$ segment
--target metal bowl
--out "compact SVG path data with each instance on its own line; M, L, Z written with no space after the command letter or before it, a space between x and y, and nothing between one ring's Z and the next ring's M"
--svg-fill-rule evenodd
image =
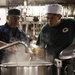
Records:
M59 58L63 60L68 59L75 58L75 44L73 44L67 47L67 48L60 52L59 57Z

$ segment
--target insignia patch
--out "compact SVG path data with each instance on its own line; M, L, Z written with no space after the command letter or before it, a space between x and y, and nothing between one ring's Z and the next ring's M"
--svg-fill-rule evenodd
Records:
M69 29L67 28L63 28L62 31L63 32L65 33L69 31Z

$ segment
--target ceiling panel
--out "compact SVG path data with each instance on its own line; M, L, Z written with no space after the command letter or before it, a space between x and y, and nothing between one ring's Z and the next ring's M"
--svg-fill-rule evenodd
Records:
M37 5L41 5L53 3L58 3L66 5L70 4L74 4L75 6L75 0L26 0L29 2L27 3L33 5L33 4Z
M71 4L75 5L75 0L26 0L25 1L27 1L27 4L30 5L43 5L53 3L61 3L59 4L67 5ZM0 0L0 6L8 6L8 7L12 6L23 5L24 3L24 0L6 0Z
M12 6L23 5L24 4L24 0L0 0L0 6Z

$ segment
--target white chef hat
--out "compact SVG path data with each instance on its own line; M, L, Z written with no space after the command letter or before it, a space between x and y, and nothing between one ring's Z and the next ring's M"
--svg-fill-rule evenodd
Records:
M62 5L58 4L49 4L45 6L46 8L46 13L49 13L58 14L62 15L63 9Z

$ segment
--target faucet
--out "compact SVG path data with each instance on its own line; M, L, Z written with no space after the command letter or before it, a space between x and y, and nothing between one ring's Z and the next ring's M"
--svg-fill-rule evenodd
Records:
M28 46L25 42L21 41L15 41L15 42L8 44L5 45L1 47L0 46L0 50L3 49L13 46L13 45L22 44L25 46L26 50L26 52L25 50L26 54L28 51L27 51L28 49L29 51Z

